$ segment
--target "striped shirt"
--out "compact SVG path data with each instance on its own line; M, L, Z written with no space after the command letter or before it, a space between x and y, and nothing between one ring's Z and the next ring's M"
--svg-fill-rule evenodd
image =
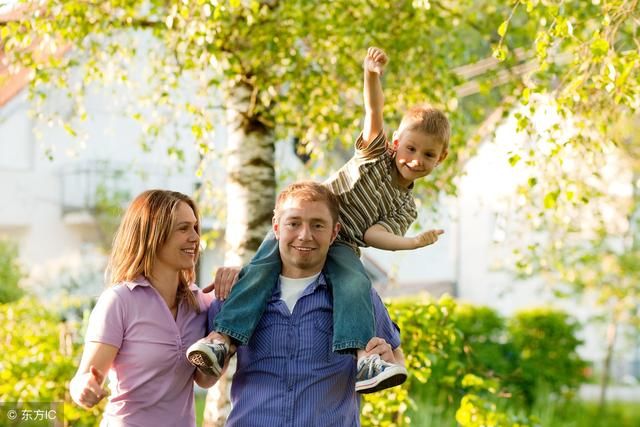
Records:
M364 240L364 232L377 223L395 235L403 236L411 224L417 217L417 209L410 189L402 187L397 182L393 151L389 149L385 133L382 131L366 148L361 134L357 139L355 155L324 183L340 200L340 218L341 228L337 240L355 248L367 246Z
M237 370L233 378L231 390L232 409L226 427L264 427L337 426L346 427L359 426L359 398L355 391L356 362L354 356L338 354L332 351L332 298L323 274L306 287L291 313L280 296L280 285L279 281L252 337L246 346L239 346L237 354ZM376 322L376 335L383 338L395 349L400 345L399 331L390 319L387 311L379 296L372 289L372 298ZM218 314L222 303L215 299L209 314Z

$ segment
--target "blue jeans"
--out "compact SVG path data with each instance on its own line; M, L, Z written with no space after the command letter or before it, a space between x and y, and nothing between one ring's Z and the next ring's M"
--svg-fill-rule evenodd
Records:
M333 298L333 351L348 352L357 349L363 349L375 333L374 316L371 299L371 283L358 256L351 247L340 243L331 245L323 272L331 287ZM281 261L278 248L278 242L271 231L262 243L257 252L249 264L242 268L237 282L232 288L231 293L214 319L209 319L209 325L213 321L212 329L227 335L241 344L247 344L257 325L273 292L281 271Z

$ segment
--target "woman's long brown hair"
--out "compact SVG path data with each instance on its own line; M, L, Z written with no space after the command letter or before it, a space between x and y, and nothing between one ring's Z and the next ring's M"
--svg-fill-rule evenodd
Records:
M141 275L150 279L154 261L160 248L164 245L171 233L175 224L176 212L179 204L183 202L190 206L193 211L197 221L197 231L200 235L200 218L195 202L189 197L179 192L164 190L148 190L137 196L132 202L126 211L115 235L106 274L111 286L124 281L132 281ZM189 307L200 313L200 307L194 295L189 289L190 284L195 282L196 275L195 268L181 270L179 276L178 301L185 297ZM199 244L196 249L195 257L197 261L199 254Z

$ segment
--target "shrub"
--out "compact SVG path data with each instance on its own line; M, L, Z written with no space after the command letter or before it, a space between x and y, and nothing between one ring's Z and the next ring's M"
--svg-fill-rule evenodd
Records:
M74 374L80 358L82 347L77 332L80 325L60 321L59 316L48 310L34 299L25 297L16 302L0 305L0 324L3 340L3 356L0 362L0 402L64 402L64 411L65 425L82 426L94 426L98 424L97 418L104 407L104 403L88 411L80 408L73 404L68 393L68 383Z
M447 360L448 354L456 348L459 340L459 333L456 329L451 317L455 308L455 301L449 297L442 297L439 302L429 301L397 301L388 305L389 314L398 325L401 331L406 365L411 374L408 380L402 387L397 387L377 393L366 395L363 400L362 411L362 426L373 426L405 425L410 422L406 416L406 412L411 402L409 398L409 390L416 387L423 387L432 376L432 366L435 361Z
M23 294L19 284L24 275L23 271L18 261L18 250L16 245L12 242L5 240L0 240L0 304L11 302L20 298Z
M583 342L576 337L580 325L564 312L558 310L546 308L539 308L518 312L508 323L509 338L517 354L517 368L510 379L511 384L518 388L525 398L525 402L529 407L534 403L536 392L542 392L571 397L576 388L585 381L584 372L587 365L585 361L581 359L577 352L577 347Z
M581 373L586 363L578 357L576 349L580 342L576 337L579 325L563 312L549 309L539 309L520 312L507 321L491 308L456 303L451 297L443 297L437 302L429 300L395 301L388 304L389 313L401 329L403 350L410 376L405 385L364 397L362 409L362 426L402 426L416 423L409 419L412 413L424 418L437 419L448 413L462 426L471 427L482 425L507 426L536 426L535 418L528 417L536 392L549 392L566 396L585 379ZM422 408L438 409L439 414L417 414L418 405Z

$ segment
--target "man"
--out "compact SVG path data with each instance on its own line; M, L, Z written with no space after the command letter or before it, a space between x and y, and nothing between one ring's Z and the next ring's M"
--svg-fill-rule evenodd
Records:
M331 290L322 273L329 248L339 231L337 198L327 188L317 183L304 182L290 185L278 196L273 221L273 231L277 239L282 268L278 282L248 345L237 348L237 370L232 382L231 395L233 408L226 425L247 427L254 426L359 426L359 401L355 389L356 377L370 377L372 372L356 372L355 355L332 352L332 301ZM377 336L369 341L366 350L376 361L365 368L377 370L380 377L406 378L399 334L378 295L372 291ZM222 303L214 300L209 311L210 327Z

